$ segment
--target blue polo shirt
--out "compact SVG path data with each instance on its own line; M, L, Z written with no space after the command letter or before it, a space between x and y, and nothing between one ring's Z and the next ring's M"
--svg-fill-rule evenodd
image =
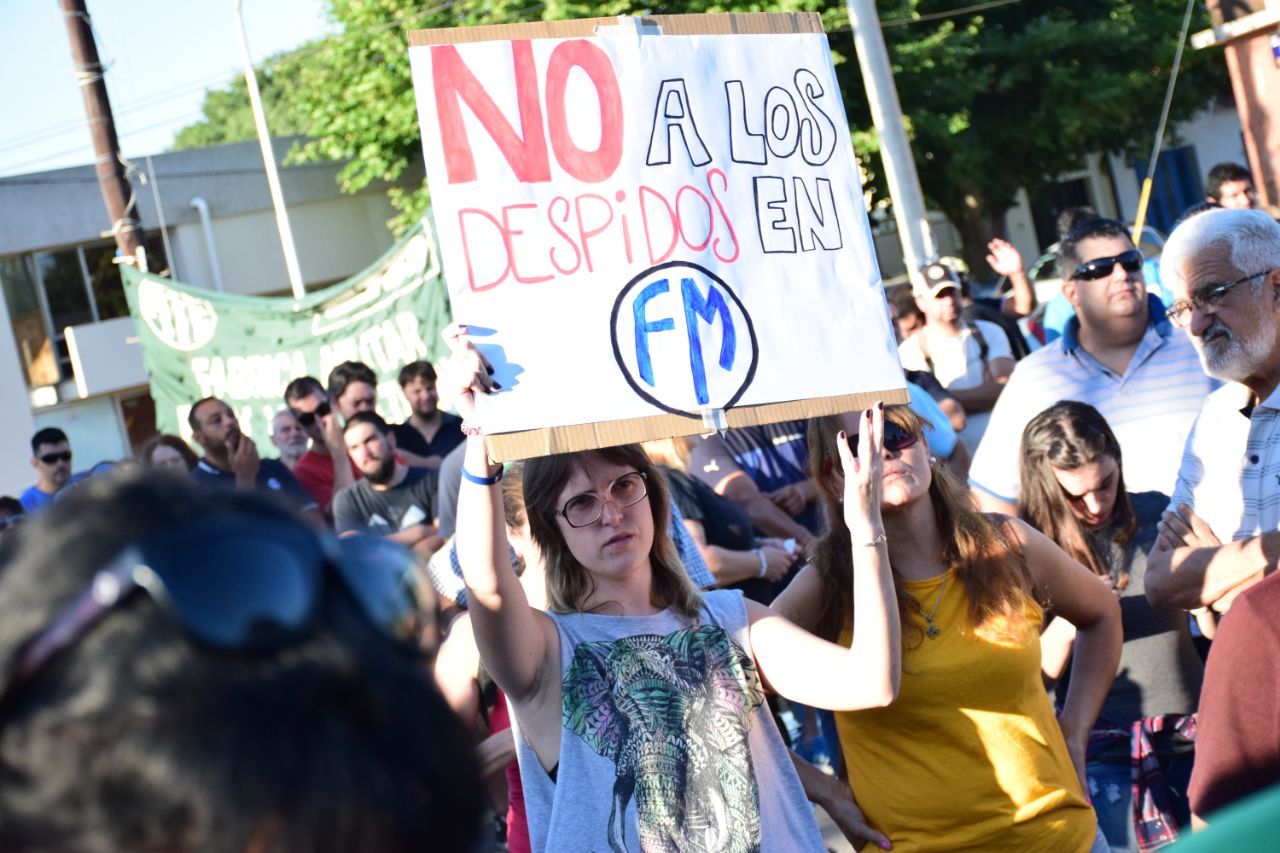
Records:
M1204 373L1198 355L1185 333L1172 327L1164 317L1161 299L1148 295L1151 322L1123 375L1116 374L1085 351L1078 341L1079 320L1073 316L1066 325L1062 336L1019 362L992 411L984 438L976 451L970 471L970 485L1011 503L1017 503L1019 492L1019 465L1022 434L1029 420L1058 401L1075 400L1093 405L1105 417L1120 443L1126 488L1131 492L1158 491L1169 495L1174 487L1186 438L1206 396L1221 384Z

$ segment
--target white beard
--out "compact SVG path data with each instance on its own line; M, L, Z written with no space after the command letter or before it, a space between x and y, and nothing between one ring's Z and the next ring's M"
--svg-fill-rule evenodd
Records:
M1255 373L1264 365L1275 348L1277 337L1280 333L1274 325L1265 324L1258 334L1249 339L1239 339L1226 326L1215 320L1202 336L1192 338L1206 374L1229 381L1242 382ZM1206 342L1205 338L1216 334L1216 339Z

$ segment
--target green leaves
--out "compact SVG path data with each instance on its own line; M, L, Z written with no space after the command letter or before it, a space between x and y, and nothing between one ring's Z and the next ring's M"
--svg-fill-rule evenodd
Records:
M1185 0L1028 0L956 16L957 0L884 0L877 4L883 21L942 16L883 28L924 193L959 226L977 210L992 220L1004 212L1021 186L1032 192L1077 167L1089 151L1137 152L1148 147L1156 126L1181 23ZM339 176L343 191L356 192L377 181L398 182L422 157L408 57L407 32L411 29L584 17L736 11L819 11L828 30L856 150L871 177L873 195L884 199L876 133L872 127L844 4L802 0L631 3L626 0L452 0L426 5L410 0L329 0L329 11L340 32L266 62L260 81L273 134L303 133L310 139L291 156L295 161L350 160ZM186 148L254 136L242 80L227 89L208 93L204 120L181 131L176 144ZM1174 122L1189 116L1224 89L1221 57L1212 52L1186 51L1172 115ZM421 216L429 200L424 185L388 191L399 216L391 223L398 231Z

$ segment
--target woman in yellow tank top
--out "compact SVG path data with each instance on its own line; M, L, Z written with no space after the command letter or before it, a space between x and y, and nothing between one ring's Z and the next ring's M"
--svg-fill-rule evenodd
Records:
M883 708L835 715L853 792L870 825L888 837L894 851L1062 851L1072 853L1107 849L1082 786L1086 738L1115 674L1121 646L1120 610L1114 598L1089 572L1041 534L1017 519L975 513L961 484L930 458L919 418L905 406L885 411L882 516L899 603L903 646L901 687L897 700ZM834 436L843 428L856 447L857 416L815 419L809 436L812 473L826 504L831 530L811 548L812 559L773 606L802 627L848 644L855 629L839 605L847 596L855 562L867 559L862 542L851 544L841 505L843 474ZM1054 612L1077 625L1078 636L1070 689L1061 718L1056 719L1040 677L1039 635L1043 606L1052 602Z

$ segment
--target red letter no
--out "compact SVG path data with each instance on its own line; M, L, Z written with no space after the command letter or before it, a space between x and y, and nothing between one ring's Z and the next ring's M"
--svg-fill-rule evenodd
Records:
M547 117L552 149L560 166L570 175L584 182L593 183L605 180L613 174L622 158L623 115L620 91L612 63L606 53L587 39L562 42L552 51L547 68L546 93ZM601 136L599 146L593 151L584 151L576 146L569 134L567 116L566 90L569 73L575 67L581 68L592 82L599 102Z
M432 48L433 82L438 121L449 183L464 183L476 180L475 160L467 137L459 102L464 101L498 147L520 182L529 183L550 181L550 170L531 44L528 40L511 42L517 100L523 137L516 133L477 78L463 62L457 48L452 45L437 45Z

